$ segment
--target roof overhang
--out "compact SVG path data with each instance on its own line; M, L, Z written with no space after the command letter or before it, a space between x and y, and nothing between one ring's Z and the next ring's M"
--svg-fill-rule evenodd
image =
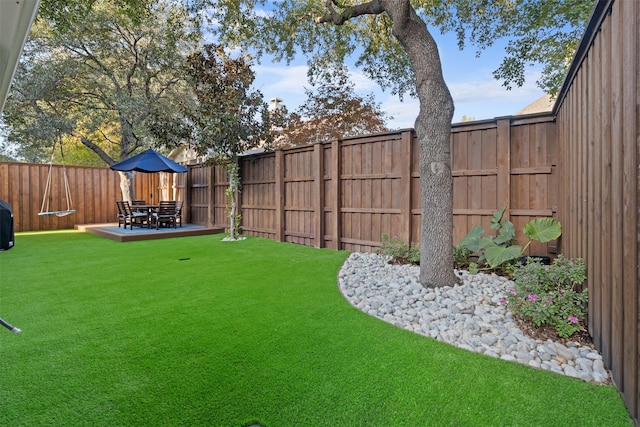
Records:
M0 113L2 112L22 51L24 45L26 41L32 24L37 12L39 0L0 0Z

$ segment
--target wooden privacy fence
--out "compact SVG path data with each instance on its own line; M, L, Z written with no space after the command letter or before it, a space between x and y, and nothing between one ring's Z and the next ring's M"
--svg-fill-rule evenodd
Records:
M72 228L77 224L90 224L116 222L117 216L116 200L122 200L119 176L117 172L107 168L67 166L66 173L69 182L73 207L77 212L63 217L53 215L39 216L49 169L49 164L14 163L0 162L0 198L11 204L14 216L14 227L16 232L23 231L50 230ZM134 179L134 190L137 198L149 200L152 194L155 200L169 197L172 181L172 174L153 174L137 173ZM67 209L65 199L63 166L55 165L52 168L51 191L51 210Z
M640 1L607 0L598 2L554 108L558 129L559 158L560 216L564 229L562 252L571 257L581 257L586 260L589 295L589 330L635 422L639 424L640 394L639 264L640 250L639 224L640 164Z
M420 235L420 186L418 146L412 130L360 137L242 157L240 161L242 181L240 200L243 234L312 246L355 251L375 251L381 244L382 234L417 243ZM459 242L474 225L484 226L488 231L491 215L504 206L508 207L506 216L521 230L526 222L535 217L554 217L556 207L556 171L553 159L556 154L554 121L547 116L522 118L511 117L454 126L451 140L454 183L454 242ZM187 203L192 222L208 225L228 226L225 214L227 178L220 167L192 167L187 176ZM533 244L529 252L541 255L556 252L556 245L555 241L550 244Z

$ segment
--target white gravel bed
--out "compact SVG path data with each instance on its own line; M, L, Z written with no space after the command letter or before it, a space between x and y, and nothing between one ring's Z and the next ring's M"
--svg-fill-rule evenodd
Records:
M464 271L456 271L463 284L432 289L426 289L419 284L419 267L408 265L391 265L384 256L366 253L352 253L341 268L339 275L339 287L344 296L353 306L370 315L410 331L446 342L464 349L519 363L596 383L609 383L609 374L598 351L570 341L565 345L559 342L535 340L524 335L510 313L500 301L514 284L510 280L496 275L481 274L471 275Z

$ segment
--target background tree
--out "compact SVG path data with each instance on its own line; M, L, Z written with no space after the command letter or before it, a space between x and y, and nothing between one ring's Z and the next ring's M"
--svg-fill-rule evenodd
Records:
M152 145L160 147L166 142L154 138L150 130L155 123L174 117L181 104L176 101L191 96L183 77L186 55L200 40L199 28L177 1L147 2L143 0L96 0L88 2L69 1L69 16L59 10L59 1L42 2L44 13L37 18L26 46L23 62L17 72L4 116L9 132L10 141L18 143L24 153L49 152L59 132L68 143L79 143L93 151L102 162L111 165L130 156L140 149ZM120 173L124 200L134 199L132 183L133 173Z
M304 89L307 99L294 113L289 116L289 123L278 137L279 145L301 145L328 141L335 139L390 131L386 125L387 116L375 101L372 94L362 98L355 93L354 85L349 78L347 66L330 63L319 67L321 71L311 75L311 82L316 90Z
M457 281L453 273L452 252L452 184L449 140L453 101L443 77L437 46L426 24L435 25L443 31L456 31L461 47L468 40L481 49L504 37L511 39L507 60L509 73L504 77L508 82L521 83L525 64L532 60L526 45L539 43L547 54L536 57L547 63L550 56L569 59L572 55L572 45L566 41L575 38L575 28L581 28L588 17L587 7L582 0L452 0L444 1L422 0L375 0L359 2L281 0L277 2L258 2L267 5L266 10L257 10L255 0L195 0L197 6L215 3L211 11L216 23L216 30L224 43L255 47L259 51L274 54L276 58L290 60L300 51L312 56L317 54L341 64L351 54L358 53L357 65L382 86L400 95L408 93L418 96L420 108L415 124L419 147L422 208L420 282L427 287L450 285ZM549 67L565 66L555 61ZM522 41L522 49L518 48L518 40Z
M207 155L226 168L229 179L229 187L227 191L230 223L229 230L229 238L235 240L239 219L236 202L240 186L238 155L245 151L263 145L269 145L271 138L271 122L267 105L259 91L251 89L256 76L250 67L251 58L247 56L239 56L234 59L229 56L221 45L209 44L203 47L202 51L191 54L188 58L188 71L196 98L196 103L183 109L184 117L183 122L192 124L192 134L190 140L199 155Z

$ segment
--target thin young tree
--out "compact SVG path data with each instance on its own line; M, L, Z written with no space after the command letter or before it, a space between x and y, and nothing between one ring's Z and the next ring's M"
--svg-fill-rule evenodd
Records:
M251 88L255 79L255 74L251 68L251 59L247 54L232 58L220 45L206 44L201 51L191 54L188 58L188 74L196 96L196 101L189 109L185 109L186 121L192 124L193 132L190 141L200 155L210 156L227 170L229 182L227 191L229 223L229 239L233 240L237 238L240 219L237 207L237 199L241 184L238 161L238 156L243 152L261 145L268 145L271 137L271 122L267 105L260 92Z

